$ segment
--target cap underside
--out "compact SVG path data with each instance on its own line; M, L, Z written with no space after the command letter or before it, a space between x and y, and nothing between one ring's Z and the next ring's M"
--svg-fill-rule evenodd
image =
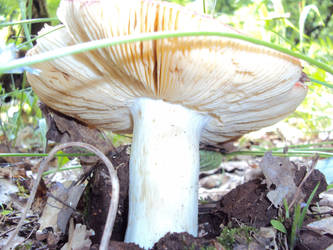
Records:
M294 111L305 96L307 89L295 84L301 78L302 70L299 61L287 55L242 41L221 37L196 36L157 40L124 44L65 57L34 65L43 72L39 76L29 74L28 79L34 90L47 105L59 111L74 117L93 126L110 129L116 132L129 132L132 128L132 121L129 107L137 97L149 97L182 104L187 107L209 115L213 118L203 131L202 140L211 143L219 143L272 124ZM41 34L57 28L59 29L39 39L36 46L28 52L32 55L63 47L93 40L160 31L215 31L235 33L233 29L211 18L194 13L174 4L142 0L122 1L83 1L63 0L58 11L58 16L65 25L64 28L46 26Z

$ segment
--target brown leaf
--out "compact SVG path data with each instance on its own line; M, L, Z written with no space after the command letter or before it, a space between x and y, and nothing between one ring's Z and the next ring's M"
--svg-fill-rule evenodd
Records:
M47 139L60 143L71 142L82 142L90 144L96 147L104 153L104 154L114 149L112 144L101 132L101 131L95 128L91 128L84 124L72 118L51 109L44 104L40 104L40 107L45 118L48 126ZM98 158L96 157L80 157L80 160L86 163L95 163ZM68 153L79 152L71 149L65 151Z

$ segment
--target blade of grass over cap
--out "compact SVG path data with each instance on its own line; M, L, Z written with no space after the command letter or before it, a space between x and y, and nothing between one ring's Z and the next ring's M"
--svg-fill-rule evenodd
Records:
M333 68L327 65L307 56L282 47L274 44L250 37L238 34L230 33L201 31L199 32L158 32L145 34L133 35L122 37L92 41L84 43L57 49L31 57L14 60L0 67L0 73L16 68L30 65L61 57L79 53L95 49L127 43L159 39L192 36L216 36L225 37L247 41L255 44L260 45L276 50L303 60L324 70L332 74L333 74Z

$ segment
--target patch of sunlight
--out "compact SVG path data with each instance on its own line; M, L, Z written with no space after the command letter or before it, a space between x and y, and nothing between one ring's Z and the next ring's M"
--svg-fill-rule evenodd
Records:
M248 6L245 6L236 10L234 14L232 15L223 14L217 18L222 22L226 23L240 30L248 35L261 39L268 41L270 40L271 36L265 28L266 18L269 18L268 14L263 11L264 10L257 9L257 5L253 4L249 4ZM259 11L261 13L255 13ZM260 16L260 18L257 17Z
M7 112L8 116L8 118L13 118L14 114L19 111L19 106L17 105L13 106L11 106L8 110Z
M333 83L333 75L329 73L326 73L326 79L325 80L330 83Z
M28 113L30 113L32 109L32 108L28 103L24 103L22 108L23 108L24 111Z
M3 47L5 44L6 39L8 35L8 27L4 27L6 28L1 28L0 31L0 47ZM2 21L1 19L0 17L0 21Z
M0 118L2 122L8 122L10 118L13 118L14 114L19 111L19 106L17 105L13 105L9 107L5 112L1 112L0 114Z
M249 140L256 140L265 138L270 134L275 134L281 137L286 140L277 141L279 140L275 141L276 145L274 146L279 147L283 147L287 145L293 145L297 144L303 139L307 138L306 134L303 130L298 128L292 124L298 120L297 118L291 118L293 119L297 119L291 122L281 121L271 126L261 129L262 130L255 131L245 135L244 138L248 139Z

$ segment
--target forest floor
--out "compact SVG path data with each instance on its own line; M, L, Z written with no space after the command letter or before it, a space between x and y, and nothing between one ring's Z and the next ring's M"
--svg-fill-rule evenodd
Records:
M153 249L288 249L294 245L295 249L326 249L333 246L333 189L328 189L324 174L315 169L318 158L306 159L299 158L291 160L285 157L276 157L268 152L263 157L237 156L230 160L224 160L218 168L200 173L199 206L199 237L194 237L186 233L178 233L168 234L155 244ZM107 169L94 155L70 159L62 168L67 171L55 171L59 166L59 158L50 162L48 169L39 185L34 202L14 242L21 245L20 249L97 249L103 232L112 191ZM129 146L113 147L110 142L99 136L98 131L85 127L71 119L55 113L51 115L46 110L49 128L48 139L60 143L81 140L97 146L110 160L116 169L120 183L120 194L117 215L109 249L141 249L138 245L123 243L127 222L128 200L128 180ZM41 161L39 158L2 157L0 161L0 202L1 206L0 221L0 248L6 246L8 238L12 235L22 215ZM4 142L0 146L0 153L13 152L8 146ZM297 210L305 213L304 221L297 214ZM21 152L22 148L14 148L15 152ZM272 225L271 220L275 220L277 224ZM264 140L274 140L268 136ZM73 153L72 149L63 152Z

